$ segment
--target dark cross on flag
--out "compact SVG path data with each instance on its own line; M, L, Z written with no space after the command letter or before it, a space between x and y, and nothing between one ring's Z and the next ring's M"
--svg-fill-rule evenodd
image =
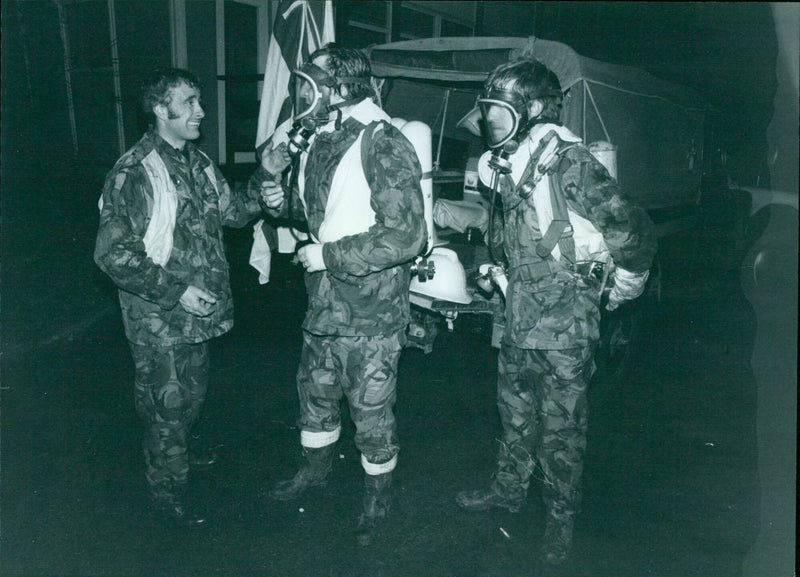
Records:
M285 122L291 121L291 103L289 97L289 81L291 71L302 65L309 55L324 44L334 41L334 24L332 0L281 0L275 20L268 50L257 130L256 149L259 155L267 144L278 126Z

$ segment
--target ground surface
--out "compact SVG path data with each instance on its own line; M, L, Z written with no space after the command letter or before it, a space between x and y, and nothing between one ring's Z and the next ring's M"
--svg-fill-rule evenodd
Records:
M662 302L647 301L627 374L593 383L584 508L577 524L575 561L562 570L547 572L535 563L543 516L538 483L532 485L527 506L518 515L504 512L466 513L455 506L454 493L488 483L500 427L494 403L495 352L482 322L460 316L451 334L442 328L431 355L408 349L401 360L397 408L402 449L397 474L397 498L390 522L374 546L359 549L352 534L359 505L362 474L350 427L345 427L331 483L294 503L275 503L258 496L264 487L292 474L298 462L297 403L293 380L298 358L304 300L300 272L284 257L275 258L272 283L260 287L247 263L248 231L230 233L229 248L237 310L236 329L213 344L212 384L202 430L220 446L223 458L216 470L192 476L190 497L210 514L211 525L196 531L165 530L146 514L139 423L132 406L132 368L112 287L91 264L94 195L83 206L51 206L52 224L47 234L31 239L23 220L12 220L3 233L2 502L2 576L7 577L401 576L470 577L539 575L705 577L742 575L742 564L759 531L759 503L756 383L750 362L757 331L756 314L742 293L738 273L665 265ZM687 244L663 247L666 263L690 262Z

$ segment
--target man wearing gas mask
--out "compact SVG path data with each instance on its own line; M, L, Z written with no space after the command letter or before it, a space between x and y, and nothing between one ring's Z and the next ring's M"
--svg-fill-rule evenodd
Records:
M419 160L411 143L389 122L390 117L373 102L370 65L361 52L330 44L310 55L307 63L291 75L295 124L284 139L293 158L290 176L275 187L266 204L274 216L291 216L306 221L311 242L297 250L297 259L304 268L308 300L297 385L301 412L301 441L305 462L293 478L277 483L269 493L271 498L284 501L299 497L307 488L326 483L340 432L340 399L345 395L356 427L355 441L365 473L365 494L357 532L359 544L368 545L388 512L391 483L399 449L393 407L395 401L397 366L410 316L409 301L410 266L425 244L426 236Z
M502 195L502 229L489 242L502 238L502 265L507 275L505 329L498 360L498 406L503 430L493 482L487 489L460 492L455 499L466 510L484 510L497 506L515 513L524 504L531 475L541 475L547 517L540 557L545 564L560 565L570 558L574 521L581 499L580 487L587 433L587 384L594 371L593 352L599 336L601 298L610 268L616 267L606 307L610 310L642 294L656 248L652 223L644 211L631 205L609 172L559 120L563 95L556 75L537 60L522 59L503 64L490 73L478 102L482 131L491 150L480 159L479 173L483 182Z

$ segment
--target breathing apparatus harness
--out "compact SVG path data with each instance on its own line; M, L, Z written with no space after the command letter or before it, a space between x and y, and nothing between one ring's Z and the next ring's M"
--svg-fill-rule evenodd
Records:
M515 188L519 198L518 203L505 209L512 209L531 196L542 176L553 174L560 164L564 153L572 146L565 146L555 131L548 132L539 142L536 150L532 153L531 158L536 158L538 162L529 162L520 180L519 185L514 186L510 176L513 168L508 158L519 149L520 142L526 138L535 125L547 122L552 123L550 119L528 118L528 100L508 89L488 88L476 103L484 119L484 124L492 155L487 165L493 170L489 222L489 254L492 261L499 266L499 262L494 253L493 232L494 213L497 193L502 179L506 179L507 184ZM558 220L554 220L537 249L537 254L543 258L549 255L563 233L569 226L565 205L558 178L551 178L551 188L554 210ZM499 107L508 118L509 126L507 133L496 137L488 123L489 111L492 107ZM563 211L558 210L563 203ZM574 242L571 251L574 255Z

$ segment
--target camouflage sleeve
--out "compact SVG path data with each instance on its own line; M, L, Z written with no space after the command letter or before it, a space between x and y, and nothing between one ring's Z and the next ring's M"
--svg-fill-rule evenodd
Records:
M219 207L223 225L238 228L243 227L262 212L259 202L262 182L272 178L270 174L260 166L252 175L245 186L233 192L218 167L214 166L220 194Z
M171 309L177 304L188 285L151 260L146 254L143 240L149 216L147 199L150 184L142 168L134 166L116 169L107 177L102 197L103 203L101 211L94 255L95 262L112 280L122 290L159 305L164 309Z
M422 175L418 157L411 143L394 126L386 125L383 130L375 131L371 152L374 158L364 167L365 175L371 189L371 206L375 213L375 224L366 232L346 237L324 245L323 256L328 270L335 275L349 275L362 276L397 265L410 260L419 254L426 240L426 229L420 180Z
M617 183L599 161L590 156L578 156L562 176L562 188L569 204L578 207L578 212L590 220L602 235L616 265L634 273L644 272L649 269L657 249L653 223L643 209L631 203Z

